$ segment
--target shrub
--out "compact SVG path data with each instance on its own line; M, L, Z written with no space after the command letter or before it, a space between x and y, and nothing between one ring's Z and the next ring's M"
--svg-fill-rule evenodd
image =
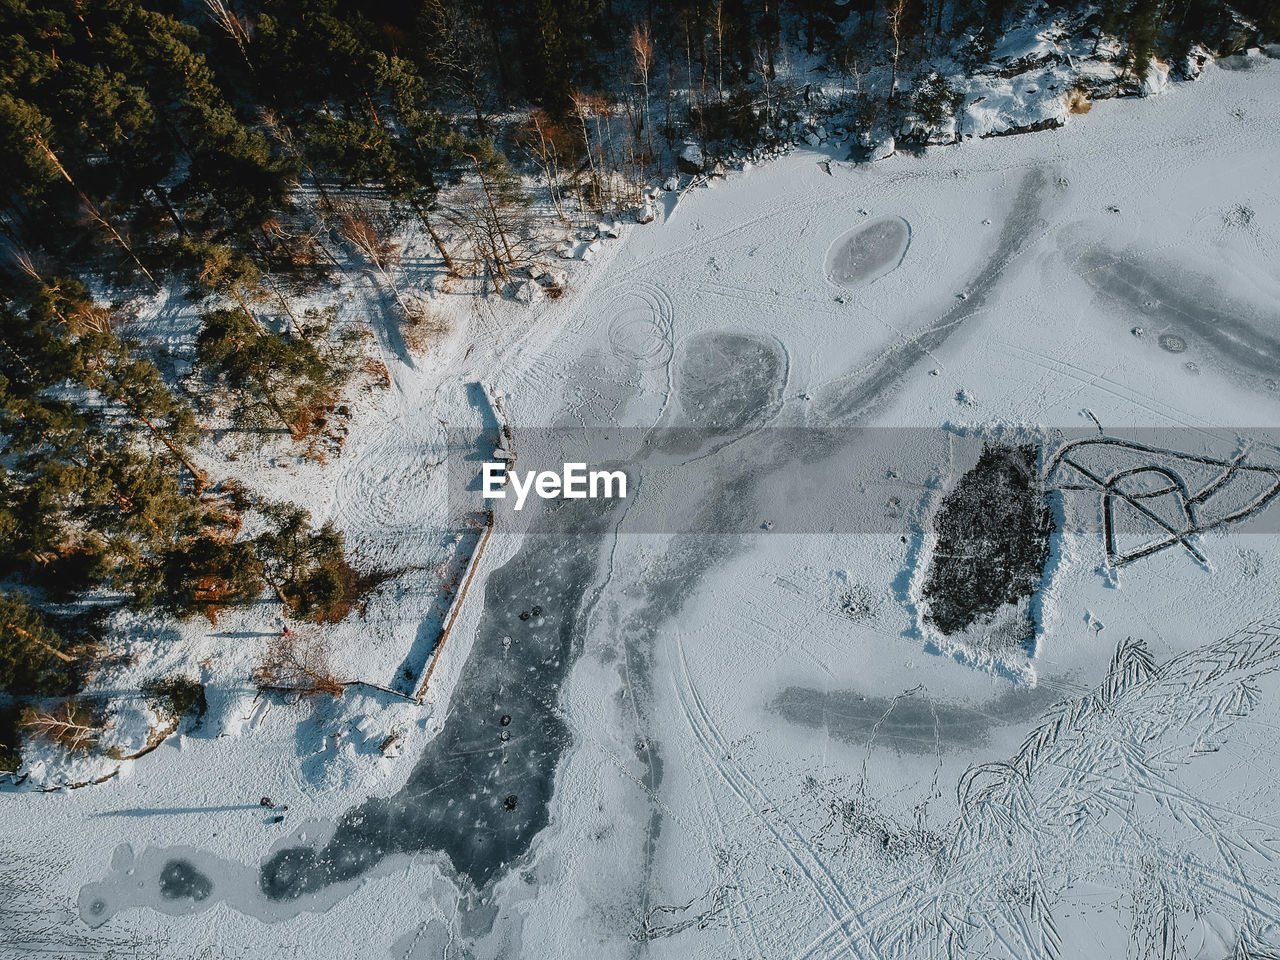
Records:
M180 675L176 675L148 682L142 689L143 694L152 710L160 717L170 721L176 721L194 711L197 719L203 716L207 708L204 685L194 680Z

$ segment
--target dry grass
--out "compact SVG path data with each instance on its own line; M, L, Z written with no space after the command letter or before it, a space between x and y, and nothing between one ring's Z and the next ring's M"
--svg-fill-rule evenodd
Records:
M414 309L402 327L402 335L408 349L414 354L427 353L444 339L453 329L449 318L435 309L427 301L416 301L413 305Z
M1077 115L1086 114L1090 112L1092 105L1087 93L1083 88L1078 86L1072 88L1066 95L1066 104L1070 114Z

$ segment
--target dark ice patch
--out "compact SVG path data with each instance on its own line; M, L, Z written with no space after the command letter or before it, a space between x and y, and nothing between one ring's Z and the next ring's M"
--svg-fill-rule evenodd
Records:
M213 884L210 878L196 868L191 862L181 859L175 859L166 863L159 874L158 887L161 896L167 900L188 900L198 903L207 899L213 890Z
M1041 583L1053 524L1037 469L1038 445L989 444L985 447L976 465L964 474L942 501L932 521L937 540L922 591L927 607L923 620L945 635L954 635L991 617L1007 604L1016 604L1033 596Z
M1035 718L1058 697L1054 692L1041 688L1014 688L983 705L969 706L934 702L921 690L894 697L866 696L851 690L821 690L791 685L780 692L767 707L790 723L824 731L833 738L846 743L886 745L907 753L926 754L941 750L985 746L991 741L991 729Z
M1099 295L1124 311L1126 323L1131 321L1133 313L1149 316L1165 331L1158 339L1159 347L1170 353L1182 353L1193 343L1197 352L1215 361L1226 373L1266 382L1274 378L1280 363L1280 313L1274 305L1245 300L1220 285L1214 278L1192 272L1177 264L1147 261L1096 247L1088 250L1076 261L1076 271Z

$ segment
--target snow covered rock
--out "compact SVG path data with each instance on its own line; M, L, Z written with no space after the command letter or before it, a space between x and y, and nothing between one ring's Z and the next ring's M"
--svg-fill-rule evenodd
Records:
M1170 65L1155 59L1151 59L1146 78L1142 85L1141 90L1142 96L1152 96L1163 92L1169 87L1169 79Z
M645 197L644 202L632 209L632 215L635 221L639 224L647 224L651 222L655 219L655 211L653 201L651 197Z
M695 143L691 141L685 143L677 157L677 169L681 172L695 175L703 172L705 164L704 156L701 148Z
M885 159L893 155L896 148L895 138L891 137L887 137L871 143L869 151L869 159L874 162Z
M538 302L546 296L545 292L540 284L532 280L527 280L518 285L515 292L515 299L519 302L527 304L532 304Z

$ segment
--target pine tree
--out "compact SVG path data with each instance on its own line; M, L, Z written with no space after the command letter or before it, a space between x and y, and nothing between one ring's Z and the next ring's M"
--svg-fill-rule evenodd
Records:
M73 666L76 659L64 650L64 641L47 623L43 617L18 594L0 591L0 692L15 695L50 695L68 692L74 680Z

